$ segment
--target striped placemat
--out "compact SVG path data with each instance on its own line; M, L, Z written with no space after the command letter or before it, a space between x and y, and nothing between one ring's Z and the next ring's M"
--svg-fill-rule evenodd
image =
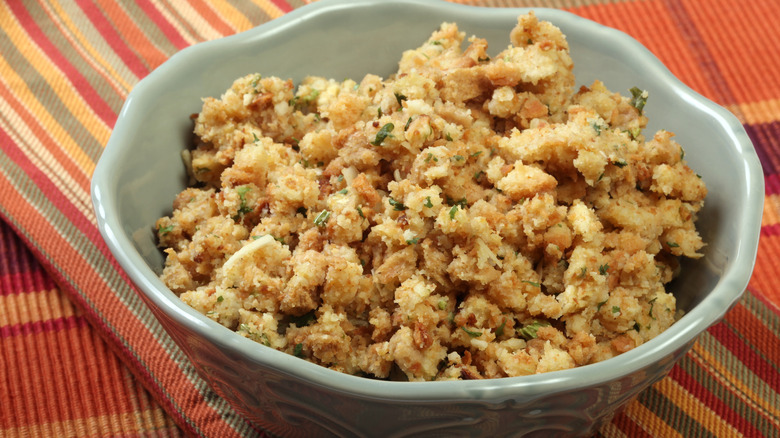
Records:
M136 83L175 52L194 43L236 33L278 17L307 2L287 0L191 0L187 1L143 0L120 2L109 0L9 0L0 2L0 217L0 389L0 436L262 436L209 390L141 302L105 246L97 230L89 194L89 180L125 98ZM486 0L469 2L484 6L542 6L562 8L631 34L656 54L683 82L734 112L742 121L755 144L764 167L767 191L758 262L747 293L722 322L710 328L665 379L650 387L598 432L604 437L641 436L780 436L780 285L776 282L780 249L780 57L780 4L775 0L646 0L624 1L591 0L515 1Z

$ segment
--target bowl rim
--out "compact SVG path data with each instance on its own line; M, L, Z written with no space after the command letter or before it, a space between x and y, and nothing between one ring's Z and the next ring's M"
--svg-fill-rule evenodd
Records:
M268 36L296 26L318 14L368 7L381 3L373 0L320 0L246 31L220 39L199 43L181 50L139 82L129 94L106 147L96 166L91 183L92 200L99 229L111 252L140 292L159 310L221 349L247 356L254 363L263 365L311 384L369 399L430 401L443 400L503 400L520 397L534 398L605 383L648 367L662 357L690 345L698 335L720 320L739 299L747 286L756 259L764 196L764 180L758 156L741 122L727 110L702 96L680 81L644 46L626 33L565 11L547 8L486 8L451 3L441 0L400 0L393 2L396 6L420 8L436 11L451 9L466 11L488 21L511 14L518 15L533 10L540 19L548 20L560 27L585 27L613 50L629 54L655 75L662 77L678 96L700 109L721 126L746 167L746 207L740 218L742 222L737 243L736 259L707 297L675 323L679 330L667 330L640 346L608 360L576 368L528 376L470 381L394 382L370 379L344 374L263 346L240 336L224 336L230 331L186 305L169 290L146 264L123 229L116 215L116 201L106 196L111 186L112 171L119 163L114 150L129 146L121 141L125 134L138 127L132 113L144 105L143 91L181 64L205 50L216 50L236 44L259 44Z

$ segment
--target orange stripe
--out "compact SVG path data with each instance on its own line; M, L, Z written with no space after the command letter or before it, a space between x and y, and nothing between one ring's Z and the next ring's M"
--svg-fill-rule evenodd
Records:
M89 38L87 38L73 22L68 14L55 1L51 4L41 0L42 5L51 19L58 27L74 49L82 53L83 58L91 66L95 67L95 71L97 72L109 82L119 95L126 97L129 91L132 87L132 83L116 71L108 60L101 56L101 50L96 49L91 43ZM125 73L133 78L133 82L137 80L128 69L124 69Z
M666 378L657 383L654 388L664 395L691 418L710 431L716 436L724 436L733 437L744 436L735 429L735 428L725 421L704 403L672 379Z
M735 366L735 361L730 362L731 367L727 367L720 361L721 356L716 357L698 343L693 346L692 350L695 354L690 355L701 367L715 372L711 373L712 377L720 383L724 388L733 388L737 390L731 392L746 404L757 410L765 412L770 416L769 420L774 422L780 428L780 407L772 405L772 401L766 400L763 396L764 387L758 387L754 388L744 383L746 381L760 381L748 368L738 365ZM724 352L722 357L728 357L732 356L728 352ZM740 376L736 376L734 373L736 369L740 369ZM755 389L758 389L763 392L756 392ZM770 418L774 416L774 421Z
M762 216L762 226L767 226L774 225L780 222L780 194L765 195L765 202L763 211Z
M745 306L740 303L727 313L725 319L746 342L756 348L760 353L764 357L770 362L774 364L780 364L780 349L776 348L780 345L780 340L777 335L767 328L762 321L758 320Z
M765 235L761 237L756 262L749 286L753 290L758 291L770 301L780 305L780 290L777 286L778 273L780 273L780 236L769 236Z
M161 380L171 402L177 403L193 423L179 423L180 427L191 432L193 425L198 425L206 436L223 436L234 431L219 415L182 371L164 348L158 342L151 330L144 326L130 310L110 288L102 277L88 261L72 247L68 241L54 229L40 211L28 203L6 178L5 174L0 174L0 192L5 193L4 206L8 215L27 225L25 230L30 240L38 243L40 252L56 256L53 262L59 272L67 272L72 279L78 279L80 287L89 287L91 304L95 309L103 309L117 334L126 340L129 345L144 345L143 349L134 351L138 359L130 358L118 340L114 339L124 362L129 366L135 368L138 376L148 376L150 370L155 370L156 377ZM158 397L162 404L169 402L156 385L149 388ZM183 422L183 417L174 415L174 420ZM99 325L99 330L107 330L104 325ZM176 415L172 406L169 414ZM108 337L113 337L113 333L105 333ZM151 383L142 379L143 384ZM81 301L78 305L87 305Z
M117 2L113 0L98 0L101 8L104 13L108 15L109 19L126 42L146 63L150 70L163 63L169 57L161 51L155 45L130 17L121 5L121 2Z
M215 13L215 11L210 8L209 5L201 0L190 0L190 5L203 19L209 23L211 27L217 31L222 36L234 34L236 30L226 23L222 17Z
M666 437L664 438L678 437L682 437L681 434L667 424L651 411L645 407L642 403L632 402L627 405L625 413L638 425L653 436Z
M62 306L55 306L53 301L60 296L60 292L55 289L52 290L43 290L34 292L5 295L0 295L0 327L27 324L33 322L40 322L73 316L73 309L63 309ZM23 310L22 314L16 311L10 312L8 310L18 310Z
M285 14L283 11L269 0L253 0L253 3L260 7L271 19L275 19Z
M231 28L231 34L247 30L253 27L252 23L239 11L228 2L224 1L212 1L211 5L223 19L230 22Z

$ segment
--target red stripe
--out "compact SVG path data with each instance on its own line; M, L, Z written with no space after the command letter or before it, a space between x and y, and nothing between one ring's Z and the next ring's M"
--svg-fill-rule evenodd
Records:
M137 0L137 4L158 27L174 46L180 49L186 48L189 44L170 22L166 20L164 16L160 12L149 0Z
M33 321L25 323L20 323L8 326L0 326L0 339L16 336L24 336L34 334L38 334L46 332L52 332L67 329L80 328L88 326L86 319L80 316L72 316L68 317L63 317L41 321Z
M93 112L101 118L106 125L111 126L115 123L117 115L114 111L99 95L86 79L58 50L46 37L38 25L23 6L23 2L8 2L7 4L24 28L28 35L42 50L53 63L67 76L74 87L82 96L85 102L92 108Z
M763 355L769 362L780 366L780 349L776 348L780 345L780 338L774 333L740 303L731 310L725 317L726 322L731 325L736 332L741 334L744 342L755 347L757 350L761 351ZM775 374L775 378L780 380L780 374Z
M149 67L145 65L142 61L122 39L120 35L114 28L112 24L95 5L87 0L77 0L78 4L83 11L113 50L123 61L126 66L139 78L144 77L149 71Z
M0 296L15 295L54 289L56 286L47 275L35 275L30 272L18 272L16 273L0 276ZM1 257L5 258L7 256L3 254Z
M679 384L695 397L716 413L720 418L726 421L745 436L761 436L760 431L755 428L751 423L741 416L714 394L679 366L674 366L668 376Z
M629 437L634 438L654 438L629 416L623 412L620 412L615 418L612 423L625 434ZM629 403L640 403L635 400Z
M780 224L773 224L771 225L762 226L760 232L760 233L762 237L765 236L767 237L772 236L776 236L780 235Z
M293 10L293 9L289 3L288 3L284 0L271 0L271 2L279 8L282 12L287 13Z
M745 341L738 336L725 324L716 324L708 329L709 333L723 345L740 361L754 373L758 377L775 391L780 393L780 379L778 379L778 370L764 359L749 348L746 348Z

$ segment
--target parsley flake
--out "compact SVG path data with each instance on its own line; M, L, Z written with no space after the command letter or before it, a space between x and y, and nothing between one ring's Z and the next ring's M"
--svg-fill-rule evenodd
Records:
M482 332L480 331L471 330L464 326L461 326L461 329L465 332L471 337L474 338L478 337L482 335Z
M629 90L632 95L631 101L630 99L630 104L637 109L640 115L642 114L644 106L646 105L648 95L647 91L639 89L638 87L633 87Z
M402 211L406 209L407 207L402 203L395 200L391 197L388 198L388 203L392 206L393 206L396 211Z
M375 140L371 144L375 146L380 146L383 142L388 136L392 136L392 130L394 129L394 125L392 123L388 123L383 126L379 130L376 135Z
M329 218L331 214L331 212L327 210L323 210L323 211L319 213L316 217L313 222L316 226L320 227L324 227Z

